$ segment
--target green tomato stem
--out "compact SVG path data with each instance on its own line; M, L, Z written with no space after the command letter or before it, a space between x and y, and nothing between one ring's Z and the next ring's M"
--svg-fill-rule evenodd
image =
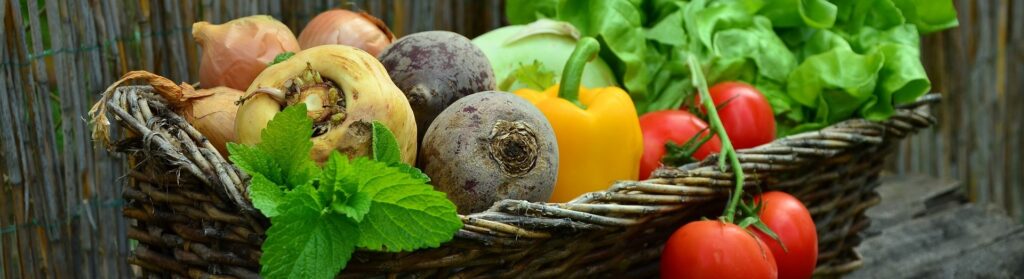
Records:
M562 73L559 91L559 97L579 105L578 96L583 73L586 65L589 61L596 57L600 49L600 45L597 40L591 37L583 37L578 41L574 50L567 61Z
M704 76L699 62L695 55L688 55L688 61L693 79L692 78L693 86L697 88L701 98L701 102L707 112L707 116L711 126L714 131L719 137L722 144L722 150L719 157L719 168L724 171L726 160L730 162L735 178L735 189L728 203L723 217L726 222L732 223L737 206L740 202L743 190L744 174L736 152L725 130L713 101L708 90L707 82Z

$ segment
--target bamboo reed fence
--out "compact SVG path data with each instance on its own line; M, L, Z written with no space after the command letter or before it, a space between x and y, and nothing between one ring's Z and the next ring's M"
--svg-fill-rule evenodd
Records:
M181 81L196 81L199 50L191 38L191 23L202 20L218 23L253 14L270 14L298 31L319 12L338 6L364 10L385 20L397 35L436 29L456 31L471 37L502 25L502 0L386 0L372 1L196 0L174 1L0 0L0 35L4 38L0 48L0 85L4 88L0 98L0 237L0 278L126 278L133 274L125 259L132 244L126 240L125 222L121 214L121 189L128 165L102 149L93 148L84 114L104 89L126 71L144 69ZM892 168L895 173L920 172L963 180L976 200L998 202L1019 216L1024 215L1021 156L1024 151L1024 114L1018 109L1024 102L1024 4L1010 0L976 1L958 0L962 27L925 39L923 57L934 82L934 91L946 93L939 114L941 120L939 129L925 132L906 142Z

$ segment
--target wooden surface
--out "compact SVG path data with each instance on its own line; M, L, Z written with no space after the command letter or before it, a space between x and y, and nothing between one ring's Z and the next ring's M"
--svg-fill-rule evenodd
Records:
M974 202L998 204L1019 220L1024 220L1024 137L1024 74L1024 0L954 0L957 9L960 27L925 36L922 42L922 59L933 85L933 92L943 92L943 101L938 110L939 126L931 131L926 131L904 142L894 170L906 173L920 173L962 181L967 194Z
M896 176L885 179L878 190L882 198L881 204L868 210L867 214L873 221L866 233L869 237L856 249L864 257L864 267L846 277L854 278L1024 278L1024 225L1010 217L996 205L988 204L968 203L960 183L923 176Z

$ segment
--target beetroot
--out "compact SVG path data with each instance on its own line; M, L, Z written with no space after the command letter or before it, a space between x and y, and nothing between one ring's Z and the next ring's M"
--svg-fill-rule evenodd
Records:
M485 210L495 202L504 199L515 199L531 201L548 201L556 181L558 165L558 149L553 130L544 115L526 100L509 93L491 91L474 94L458 100L442 112L429 127L424 138L418 163L438 190L448 193L448 197L457 205L459 214L466 214Z

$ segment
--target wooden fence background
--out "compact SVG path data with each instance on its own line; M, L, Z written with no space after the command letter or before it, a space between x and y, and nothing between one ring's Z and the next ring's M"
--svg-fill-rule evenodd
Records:
M955 0L960 24L958 28L926 36L923 41L922 59L933 83L933 91L943 92L943 100L938 109L939 128L923 132L904 143L894 170L898 172L915 172L959 180L967 187L969 196L973 201L998 204L1020 220L1024 220L1024 165L1021 160L1024 153L1024 0L983 0L977 1Z
M131 271L124 261L131 244L125 238L120 193L125 164L90 142L86 111L105 88L127 70L146 69L179 81L196 81L199 50L191 38L191 23L202 20L218 23L246 15L268 14L278 18L298 32L313 15L330 8L345 7L365 10L385 20L397 35L436 29L457 31L470 37L502 25L501 0L392 0L366 1L198 0L182 1L0 0L0 34L4 38L0 48L0 87L0 186L0 278L82 277L87 278L128 278ZM1024 4L1015 0L973 1L957 0L962 27L927 37L923 54L936 91L947 93L940 109L941 127L921 134L908 141L891 167L895 173L918 172L963 180L976 200L997 202L1018 215L1023 216L1021 156L1024 139L1024 114L1019 109L1024 102Z

